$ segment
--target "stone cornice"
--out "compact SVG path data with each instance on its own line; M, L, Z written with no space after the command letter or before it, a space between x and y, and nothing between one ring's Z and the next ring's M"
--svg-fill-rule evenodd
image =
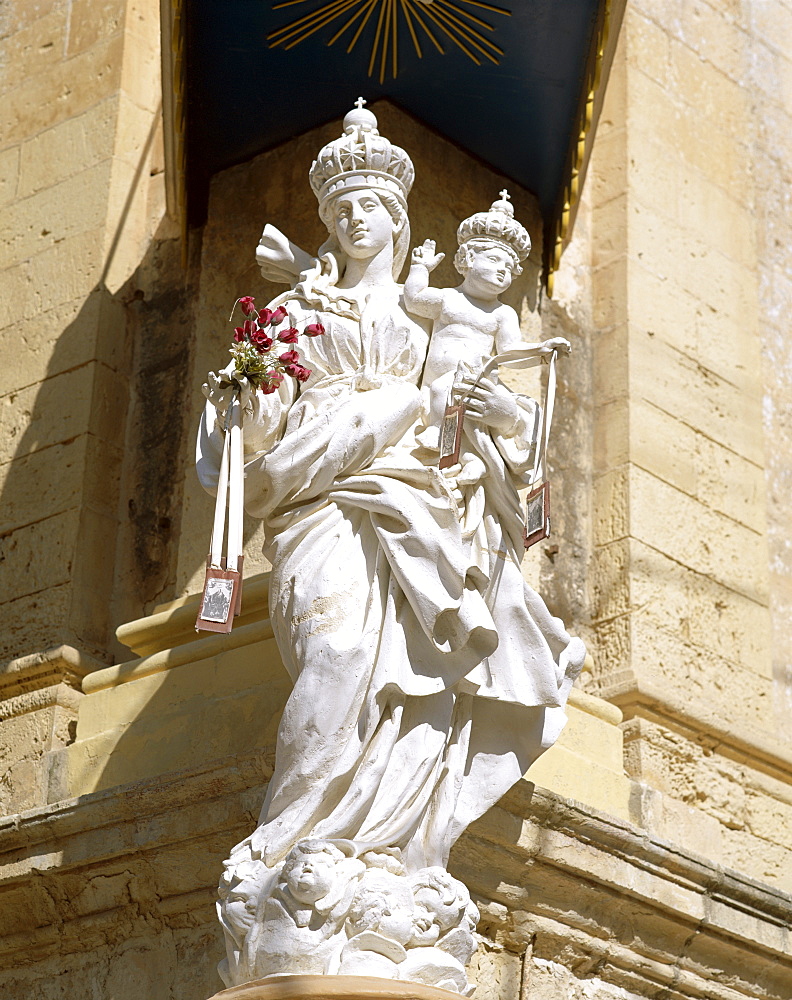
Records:
M45 651L10 660L0 666L0 720L7 719L56 704L74 709L80 697L82 681L88 673L106 667L103 663L68 645L62 645Z
M788 782L792 779L792 747L746 726L725 729L715 715L707 716L697 707L676 697L665 688L661 688L643 678L634 677L622 684L612 686L600 692L601 696L621 709L626 721L638 717L683 730L690 738L723 755Z
M154 614L121 625L116 631L117 639L140 657L144 657L196 641L195 621L201 598L201 594L191 594L181 599L159 607ZM245 579L243 589L243 604L241 617L234 623L236 628L254 621L259 621L268 617L268 602L270 573L266 572Z
M718 866L676 845L664 842L623 821L572 802L522 781L463 837L452 854L452 870L468 882L482 909L482 929L497 943L516 953L533 946L535 956L552 958L560 946L597 969L597 975L645 995L662 987L668 997L711 997L715 1000L733 1000L740 997L781 997L792 974L789 926L792 921L792 896ZM202 769L58 803L0 820L0 884L8 892L33 881L57 880L67 873L83 879L119 870L151 872L152 859L165 855L180 866L187 857L201 857L201 865L189 866L193 877L177 880L178 890L167 888L171 880L161 870L153 888L161 918L191 909L211 910L213 879L222 852L251 828L272 763L269 754L238 760L224 759ZM51 926L21 935L9 924L0 951L12 963L15 951L48 942ZM90 915L93 921L109 920L119 904L103 896ZM56 920L68 925L72 912L65 899Z

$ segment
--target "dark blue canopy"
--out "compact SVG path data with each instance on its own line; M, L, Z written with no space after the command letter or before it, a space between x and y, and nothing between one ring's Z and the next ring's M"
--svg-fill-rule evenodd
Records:
M206 187L212 174L346 113L360 93L370 102L386 98L537 195L546 222L557 212L559 195L568 179L570 149L576 138L603 0L493 0L492 6L511 10L508 17L471 0L444 0L430 4L411 0L308 0L278 5L266 0L184 0L186 55L185 93L188 197L192 221L200 221L205 208ZM324 9L329 21L293 48L271 47L267 38L274 31ZM481 62L477 66L445 32L441 24L453 26L455 17L469 32L456 35ZM351 54L346 49L369 7L372 12ZM328 43L358 9L362 15L333 45ZM379 81L386 25L389 30L384 80ZM379 44L372 77L368 75L372 49L379 25ZM416 19L416 11L445 52L441 54ZM393 23L397 29L397 77L393 77ZM422 50L422 59L415 50L410 24ZM482 54L481 48L499 60L496 65ZM476 23L476 18L493 26L491 31ZM503 50L499 55L481 37Z

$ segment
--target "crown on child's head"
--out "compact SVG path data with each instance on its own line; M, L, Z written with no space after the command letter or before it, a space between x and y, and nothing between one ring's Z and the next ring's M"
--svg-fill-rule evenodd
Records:
M395 196L404 208L414 179L414 169L409 155L378 132L376 115L362 106L367 102L359 97L355 107L345 116L343 124L344 134L323 147L311 167L309 174L310 183L321 207L330 199L346 190L373 189Z
M500 192L500 199L493 202L489 211L476 213L462 222L457 230L457 239L460 246L472 240L489 240L501 244L514 253L520 262L530 254L531 242L528 232L514 217L514 208L505 189Z

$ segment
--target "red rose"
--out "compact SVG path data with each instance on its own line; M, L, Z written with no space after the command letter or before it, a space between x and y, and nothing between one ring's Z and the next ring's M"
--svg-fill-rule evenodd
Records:
M270 322L272 325L276 325L283 321L288 316L288 312L282 305L271 313L270 318Z
M243 296L238 301L245 315L250 315L254 310L254 298L251 296Z
M243 342L245 339L245 332L244 327L235 327L233 338L235 342Z
M262 388L262 392L265 394L270 394L274 392L279 388L284 376L278 372L269 372L267 374L268 382L263 383Z
M269 325L272 315L272 311L267 308L261 309L258 314L258 321L261 326L265 326Z
M266 331L256 327L250 336L250 342L258 349L259 353L265 353L273 345L273 340L267 335Z
M293 327L290 327L281 331L277 336L278 340L284 343L295 343L298 341L299 333L297 329Z
M298 351L294 350L290 350L279 355L279 360L288 365L297 362L300 356Z
M314 337L325 334L325 329L321 323L315 323L307 326L304 331L305 334L311 337Z
M305 382L310 378L312 371L296 363L290 363L285 366L286 373L300 382Z

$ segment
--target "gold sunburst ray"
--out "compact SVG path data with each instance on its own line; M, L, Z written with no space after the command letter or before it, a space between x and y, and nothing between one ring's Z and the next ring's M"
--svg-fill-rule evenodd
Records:
M378 67L379 83L383 83L389 67L394 79L398 74L399 52L399 34L403 23L417 56L423 58L422 35L443 55L445 51L439 39L451 42L476 64L481 65L482 56L496 65L505 51L483 33L495 31L496 26L477 15L476 10L510 17L512 11L481 0L281 0L273 5L273 11L312 3L314 8L267 35L270 47L293 48L327 26L332 25L334 32L325 44L332 45L351 32L346 48L347 54L352 52L368 25L373 28L367 75L372 76ZM341 19L343 24L336 29L334 23Z

